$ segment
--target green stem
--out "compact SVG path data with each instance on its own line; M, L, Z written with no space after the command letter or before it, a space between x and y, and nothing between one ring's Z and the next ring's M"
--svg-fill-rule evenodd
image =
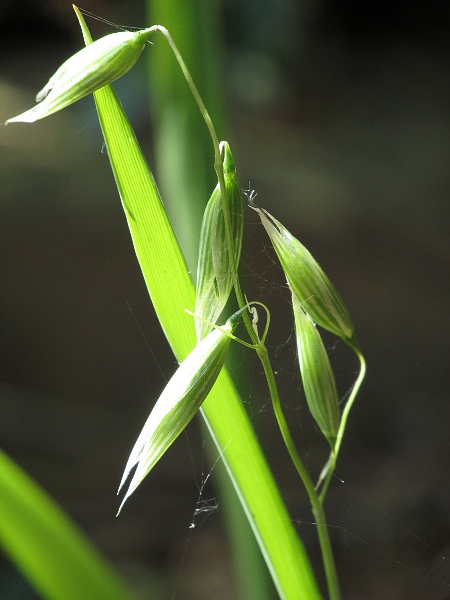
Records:
M202 100L197 88L183 59L177 47L168 30L164 27L156 24L155 29L161 32L164 36L169 44L190 88L192 94L198 106L202 116L207 126L211 136L214 148L215 156L215 165L220 164L220 168L222 164L220 153L218 137L209 114Z
M347 343L356 353L360 362L360 371L357 379L343 411L335 445L335 457L337 458L347 422L348 416L364 379L366 372L366 364L365 359L355 340L349 340Z
M317 506L313 506L312 510L316 523L319 540L326 577L329 596L329 600L340 600L341 596L340 595L339 584L337 576L336 568L327 526L325 513L323 507L319 501Z
M248 314L245 310L243 316L245 325L249 335L255 346L266 376L275 413L283 438L292 460L307 491L311 504L318 530L318 534L324 565L329 592L330 600L340 600L340 595L338 581L323 507L312 482L294 445L282 411L274 375L268 356L267 349L259 339L257 333L253 328ZM184 61L167 29L159 25L155 26L165 37L174 53L210 133L214 148L215 158L215 169L218 177L223 209L227 244L232 264L235 264L234 251L224 177L222 159L220 152L218 137L211 119ZM239 279L236 273L234 284L235 292L239 309L243 308L246 304L240 285Z
M168 30L160 24L154 27L163 34L170 46L182 71L207 127L210 133L214 149L215 159L214 164L218 179L221 195L227 243L231 264L235 264L235 259L231 228L223 169L222 158L220 153L219 140L213 123L187 67L177 47ZM237 275L236 275L234 283L235 292L239 309L243 308L246 304ZM256 332L253 329L250 320L249 315L245 312L243 316L244 323L250 337L255 345L259 342Z
M340 600L340 595L339 586L334 559L332 551L324 509L310 477L296 449L282 410L274 375L269 359L266 347L260 344L256 350L261 361L267 381L275 415L284 441L292 460L308 494L317 527L319 540L326 577L329 595L330 600Z
M352 390L343 410L334 448L330 456L328 470L327 474L324 481L320 495L320 501L323 503L329 484L334 472L338 455L345 430L349 414L366 374L366 361L355 339L350 340L345 340L348 345L354 350L357 355L360 362L360 370Z
M319 498L322 504L323 504L331 479L334 473L336 463L336 459L333 451L332 451L326 465L327 470L326 473ZM321 478L316 486L316 489L320 487L320 484L323 478Z

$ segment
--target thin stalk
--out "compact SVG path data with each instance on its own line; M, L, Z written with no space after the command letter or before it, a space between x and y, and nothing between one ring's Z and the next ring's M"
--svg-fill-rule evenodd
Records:
M269 389L275 415L284 441L293 462L307 492L311 505L313 514L316 522L319 540L326 577L329 595L330 600L340 600L340 595L338 579L328 531L324 509L310 477L296 449L282 410L274 375L268 356L266 347L262 345L258 345L256 350L263 366Z
M276 417L287 449L308 494L317 526L319 539L326 576L330 600L340 600L339 587L334 560L323 508L312 482L295 447L282 411L273 371L268 356L267 349L259 339L257 333L253 328L248 313L244 312L243 317L246 328L251 339L255 345L265 373ZM222 161L220 153L218 137L209 114L204 104L187 67L175 43L166 28L159 25L155 27L163 34L170 46L183 73L210 133L214 148L215 158L215 168L218 178L222 201L227 243L232 264L235 264L230 222ZM238 305L241 310L246 304L237 274L235 276L234 287Z
M235 264L235 254L232 239L231 228L224 177L222 158L220 154L219 141L215 128L212 121L189 71L177 47L168 30L159 24L154 27L163 34L172 50L189 86L193 96L197 104L201 114L210 133L214 149L215 159L214 164L218 179L221 195L227 244L231 262L231 264ZM239 309L243 308L246 304L237 275L234 282L234 288ZM244 323L250 337L254 344L258 344L259 341L256 333L253 329L248 314L244 313L243 317Z
M337 458L346 426L349 413L352 407L360 388L366 373L366 362L364 357L355 340L349 340L347 343L356 353L360 362L360 372L345 406L343 411L334 449L335 457Z
M329 459L328 471L324 481L320 495L320 501L323 503L330 482L334 472L338 455L345 430L349 414L366 374L366 361L356 341L354 340L346 340L346 342L356 353L360 362L360 370L358 376L348 399L343 410L334 448Z
M215 166L222 165L220 154L218 137L210 116L202 100L197 88L183 59L175 43L168 30L164 27L156 24L155 29L159 31L163 34L172 50L179 65L191 90L191 92L198 106L202 116L207 126L211 136L214 148L215 156Z

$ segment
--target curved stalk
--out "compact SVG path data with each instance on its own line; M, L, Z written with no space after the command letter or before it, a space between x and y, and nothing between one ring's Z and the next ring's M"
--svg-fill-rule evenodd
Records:
M264 369L275 414L282 436L292 461L298 473L307 492L311 505L313 514L316 522L319 540L326 577L330 600L340 600L340 595L339 586L336 569L326 522L325 513L320 499L316 491L313 483L296 449L282 410L274 375L269 359L266 347L260 344L256 349Z
M263 341L260 340L256 331L252 326L248 313L244 311L243 318L249 336L253 343L262 364L267 381L275 414L287 449L308 494L316 522L329 593L330 600L340 600L340 593L336 570L323 507L319 497L292 440L281 406L274 376L266 348L263 342L267 332L267 325L263 337ZM188 69L176 45L167 29L162 26L158 25L154 27L163 34L170 46L190 88L201 114L210 133L213 144L215 156L215 168L218 178L222 201L227 243L232 264L234 264L234 252L226 193L222 160L220 153L218 136L208 112L195 85ZM235 276L234 287L238 305L241 310L247 303L242 292L238 275ZM351 396L347 405L354 400ZM346 420L348 412L344 415Z
M214 165L218 178L222 202L227 243L231 261L234 265L234 251L232 239L231 229L222 162L222 158L220 154L219 141L214 125L187 67L177 47L168 30L164 27L156 24L155 29L162 33L170 46L182 71L207 127L210 133L214 149L215 159ZM250 338L255 345L259 342L256 333L253 329L248 314L244 312L243 317L244 323ZM243 308L246 304L240 285L238 278L236 275L234 285L236 297L239 309Z
M360 370L352 390L343 410L334 448L330 455L327 474L326 474L320 495L320 501L323 503L330 482L334 472L338 455L345 430L349 414L364 379L366 372L366 361L356 341L357 340L346 340L346 342L356 353L360 362Z

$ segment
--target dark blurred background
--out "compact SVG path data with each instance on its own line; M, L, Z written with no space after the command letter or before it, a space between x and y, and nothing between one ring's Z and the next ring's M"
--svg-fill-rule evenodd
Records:
M449 305L450 5L445 0L428 2L327 0L230 0L222 3L226 97L230 127L227 136L233 148L242 185L258 191L257 202L271 212L310 249L347 301L368 363L368 376L350 420L336 479L330 489L327 510L344 599L443 600L450 597L449 356ZM12 125L0 131L0 375L0 445L61 504L108 558L146 598L237 599L223 518L226 507L214 491L214 471L202 495L219 509L189 529L199 497L198 487L209 472L203 425L197 418L130 500L117 520L116 488L131 447L151 407L176 365L150 305L134 254L90 98L35 125ZM0 8L0 122L33 106L35 95L63 60L83 45L71 4L59 1L2 1ZM326 452L301 400L287 290L255 214L247 210L247 240L244 252L243 286L249 297L268 303L274 323L268 340L287 415L300 450L312 471L318 473ZM294 521L320 574L320 558L307 501L283 448L257 362L242 360L237 354L235 374L247 384L248 409ZM152 133L144 58L116 87L152 165ZM120 25L146 26L143 1L85 0L82 6ZM344 345L326 338L342 398L356 375L357 364ZM28 600L37 597L6 559L0 565L0 598ZM95 38L114 29L89 20Z

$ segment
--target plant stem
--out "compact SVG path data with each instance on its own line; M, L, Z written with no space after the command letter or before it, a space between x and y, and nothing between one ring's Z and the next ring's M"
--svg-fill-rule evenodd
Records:
M266 347L260 344L256 350L261 361L268 384L275 415L279 425L283 439L293 462L307 492L311 505L313 514L316 522L319 540L325 571L329 595L330 600L340 600L340 593L335 564L331 546L325 514L321 501L316 491L313 483L296 449L282 410L274 375L268 356Z
M275 414L287 449L308 494L316 522L329 593L330 600L340 600L339 585L323 507L318 495L302 461L295 447L282 411L275 379L266 348L253 328L247 310L243 314L244 322L249 335L255 346L266 376ZM178 62L210 133L213 144L215 156L215 168L218 178L221 195L228 249L232 264L235 264L233 244L224 177L222 159L220 152L218 137L211 119L184 61L167 29L159 25L154 27L163 34L170 46ZM236 274L234 287L238 305L241 310L246 304L240 285L238 275ZM351 395L347 404L354 400Z
M159 31L163 34L170 46L181 69L190 88L196 102L208 128L212 139L215 153L215 160L221 163L218 137L211 119L187 67L176 45L169 32L166 28L160 25L155 25L155 29Z
M358 393L366 373L366 361L355 339L351 339L353 340L347 341L348 345L354 350L357 355L360 362L360 371L357 379L343 411L335 445L335 456L337 458L347 422L348 416Z
M356 353L360 362L360 370L357 378L343 410L334 448L329 459L328 471L324 481L320 495L320 501L323 503L329 484L334 472L338 455L345 430L349 414L365 376L366 372L366 361L355 339L350 340L346 340L346 342Z
M168 30L160 24L154 27L163 34L170 46L183 73L207 127L210 133L214 149L215 159L214 164L218 179L221 195L227 243L231 264L235 264L235 256L232 237L231 228L225 184L222 160L219 145L219 140L213 123L187 67L177 47ZM249 316L245 311L243 317L244 323L250 337L254 344L259 342L258 337L252 327ZM236 274L234 285L238 306L241 310L246 304L243 294Z

